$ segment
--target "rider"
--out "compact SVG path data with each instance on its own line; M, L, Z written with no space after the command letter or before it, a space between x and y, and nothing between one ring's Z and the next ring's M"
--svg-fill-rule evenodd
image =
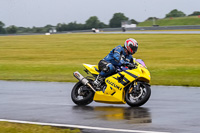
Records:
M138 44L136 40L131 38L130 38L125 41L124 46L122 46L120 45L111 50L110 52L104 59L100 60L99 64L98 65L100 73L95 80L94 83L95 84L97 85L97 89L100 86L102 81L107 77L115 73L116 72L116 68L120 67L124 65L132 65L133 61L133 59L132 55L136 52L138 48Z

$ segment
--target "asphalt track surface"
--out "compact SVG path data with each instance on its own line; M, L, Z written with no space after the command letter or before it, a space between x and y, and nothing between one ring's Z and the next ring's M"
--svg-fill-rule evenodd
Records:
M166 132L177 133L196 133L200 131L200 87L152 86L152 94L149 101L141 107L137 108L132 108L125 104L123 105L105 104L93 102L88 106L82 107L76 106L71 100L71 90L75 83L42 82L26 82L4 81L0 81L0 121L11 120L15 120L29 122L37 122L44 125L53 124L56 126L77 127L81 129L83 133L114 133L123 132L146 133L162 133Z

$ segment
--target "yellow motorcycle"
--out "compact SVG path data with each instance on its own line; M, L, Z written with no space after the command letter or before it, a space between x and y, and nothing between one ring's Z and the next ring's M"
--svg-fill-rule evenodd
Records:
M76 104L81 106L84 105L90 104L92 101L104 103L120 104L124 104L126 103L131 106L133 107L137 107L142 105L146 103L150 97L151 93L150 82L150 73L147 68L143 60L139 59L133 61L134 65L122 67L117 69L116 73L106 78L105 77L104 83L101 84L100 89L93 83L95 79L99 74L98 66L96 65L82 64L85 68L85 72L92 75L93 76L84 77L77 71L73 73L74 75L79 81L80 82L76 83L72 90L71 95L72 101Z

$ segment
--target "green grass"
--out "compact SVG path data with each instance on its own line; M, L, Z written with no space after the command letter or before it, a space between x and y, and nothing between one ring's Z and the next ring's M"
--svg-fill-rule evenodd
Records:
M173 26L188 25L200 25L200 18L197 16L186 16L188 17L183 17L167 18L155 20L155 24L161 26ZM152 20L149 20L142 22L137 25L139 26L151 26L153 25L153 21Z
M14 123L4 122L0 122L0 133L78 133L82 132L78 129L71 130L69 129L60 128L48 126L33 125L31 124L20 124Z
M53 35L47 36L43 35L27 36L0 36L0 80L13 80L36 81L49 81L72 82L78 81L73 77L72 73L77 70L83 72L82 63L97 64L99 60L105 57L109 53L111 49L118 45L122 45L127 38L135 38L139 43L139 47L138 51L134 57L143 59L151 73L152 79L151 84L156 85L173 85L196 86L200 86L200 38L198 34L159 34L155 35L139 34L136 35L132 34L64 34L60 35Z

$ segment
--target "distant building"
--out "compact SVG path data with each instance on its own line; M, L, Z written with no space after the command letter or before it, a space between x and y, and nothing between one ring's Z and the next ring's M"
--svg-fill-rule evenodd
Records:
M99 29L92 28L92 32L97 33L99 32Z
M122 21L121 23L121 27L124 28L133 28L137 26L136 24L132 24L131 21Z
M51 30L50 28L49 33L56 33L57 32L56 27L51 27Z

